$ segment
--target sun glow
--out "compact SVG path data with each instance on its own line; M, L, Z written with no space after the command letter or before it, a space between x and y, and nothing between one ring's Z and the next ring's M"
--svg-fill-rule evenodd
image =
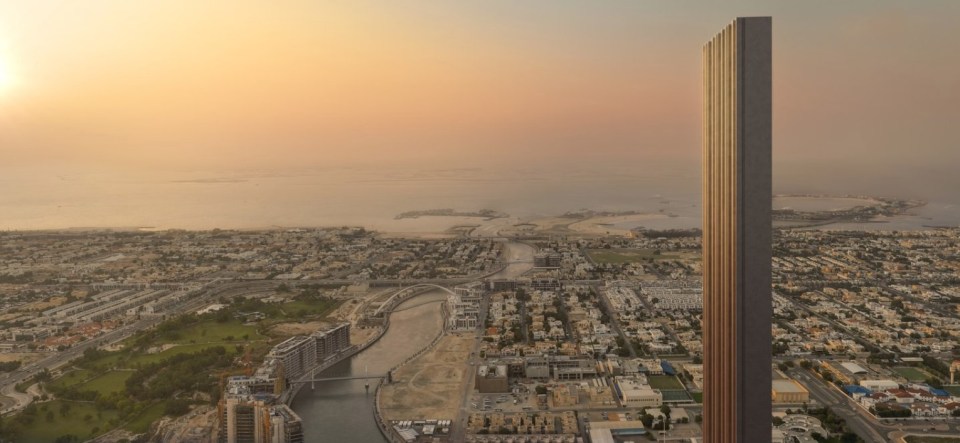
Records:
M0 92L5 92L13 87L15 80L10 63L0 53Z

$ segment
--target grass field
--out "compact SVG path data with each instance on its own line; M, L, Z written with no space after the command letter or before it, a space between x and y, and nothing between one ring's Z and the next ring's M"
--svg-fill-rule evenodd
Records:
M135 418L126 424L123 428L135 433L143 433L148 430L152 422L162 417L166 406L166 402L159 402L148 407Z
M111 371L87 382L77 387L81 390L91 390L99 392L103 395L108 395L115 392L123 392L125 389L125 381L134 373L131 371Z
M23 427L23 432L17 441L27 443L49 443L64 435L70 434L80 437L80 441L85 441L90 437L104 432L109 429L108 422L117 416L116 411L103 411L99 417L92 403L78 402L65 402L70 404L70 408L65 417L59 413L63 401L56 400L40 404L46 406L46 410L53 413L53 420L47 421L46 412L41 411L31 424ZM97 433L91 432L97 428Z
M83 369L75 370L67 372L62 376L50 382L50 385L55 386L64 387L77 384L94 377L94 373L91 371Z
M703 401L703 393L701 392L693 392L695 393L691 393L691 396L695 402L700 403L704 402Z
M129 360L128 364L132 365L137 363L144 364L159 362L175 355L198 352L208 348L219 346L223 346L228 354L236 354L236 345L228 343L202 343L200 344L195 344L179 345L158 353L137 355Z
M229 355L237 355L239 345L246 351L253 351L258 356L266 353L275 339L258 333L259 327L269 327L270 323L321 317L335 309L341 302L327 299L299 298L295 301L279 304L256 303L245 312L259 311L267 315L267 319L258 325L249 325L230 317L211 318L205 317L171 321L166 328L158 328L156 333L143 334L126 339L121 350L88 355L74 362L75 367L83 369L71 370L49 383L51 387L76 389L57 390L57 394L76 399L90 399L89 391L98 392L101 398L116 399L112 394L125 392L127 380L146 364L157 363L178 355L194 353L221 345ZM121 411L106 409L97 412L93 402L61 400L41 403L37 412L25 415L23 433L18 442L49 442L66 435L74 435L81 442L118 427L138 433L147 431L151 423L162 417L169 399L138 399L128 398L126 403ZM142 349L159 349L160 345L173 346L160 352L148 354ZM70 404L67 415L59 414L62 404Z
M656 254L656 250L652 249L591 249L587 251L589 255L597 264L618 264L639 262L649 260L676 259L681 258L679 255L667 253Z
M233 321L221 323L211 320L193 325L178 332L179 338L167 342L174 343L184 344L191 343L206 343L215 342L238 341L244 340L244 336L248 337L248 340L256 340L265 338L257 333L257 327L255 326L241 324L239 321Z
M337 302L328 302L322 303L299 300L293 301L281 304L280 308L289 315L298 316L310 316L326 314L335 309L341 303Z
M683 390L685 389L683 385L675 376L661 375L648 376L648 382L653 389L668 390Z
M960 396L960 385L957 385L953 386L945 386L944 389L945 390L951 394L955 396Z
M909 367L893 367L892 370L905 378L910 381L923 381L930 376L927 373L917 368Z

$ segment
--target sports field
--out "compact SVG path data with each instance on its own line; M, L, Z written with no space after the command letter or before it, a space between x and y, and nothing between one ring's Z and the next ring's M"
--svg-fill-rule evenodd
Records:
M648 377L648 381L651 387L655 389L666 390L685 390L685 388L681 382L674 376L662 375L654 375Z
M668 402L678 402L691 400L691 396L687 391L683 390L661 390L663 401Z
M891 369L911 382L921 382L925 380L929 377L929 374L917 368L911 367L895 367Z

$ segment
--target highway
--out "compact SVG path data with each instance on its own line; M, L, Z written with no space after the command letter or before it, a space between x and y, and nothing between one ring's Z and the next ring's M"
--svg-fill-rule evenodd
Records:
M901 442L901 435L925 435L929 436L946 435L960 435L960 423L956 420L948 420L910 419L882 422L877 419L851 398L834 386L828 386L811 372L800 368L794 368L787 371L789 375L805 386L810 392L811 396L823 405L827 405L838 415L846 420L849 428L867 441L876 442Z
M215 297L228 291L235 290L248 290L250 285L244 284L229 283L217 285L212 288L205 289L198 295L174 306L166 315L157 315L141 318L97 337L74 345L64 351L54 352L49 356L35 362L23 366L17 370L0 377L0 392L11 400L5 401L4 408L0 413L4 415L18 410L28 405L32 400L32 395L20 394L15 391L15 386L45 369L51 371L81 356L85 350L99 346L112 344L128 338L137 332L157 325L167 317L197 310L209 303Z
M799 368L793 368L788 371L790 376L805 386L813 398L821 404L829 407L835 413L846 420L848 427L867 441L878 442L886 442L885 433L892 429L881 424L866 411L856 404L854 400L837 389L827 386L809 371Z

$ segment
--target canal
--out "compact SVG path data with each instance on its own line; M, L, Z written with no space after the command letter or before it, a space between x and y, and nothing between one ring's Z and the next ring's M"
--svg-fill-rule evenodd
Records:
M366 380L340 381L318 382L313 392L308 385L302 389L292 403L292 407L303 419L305 441L340 443L346 442L367 443L385 443L374 419L373 406L376 380L370 380L369 393L365 388ZM350 359L343 361L318 374L318 378L384 374L387 370L400 363L430 343L442 329L441 303L428 303L405 310L404 306L414 306L430 300L445 300L446 292L434 290L411 298L398 306L392 315L389 329L379 341Z
M318 382L314 391L305 385L290 406L303 418L305 442L361 443L382 443L386 441L380 433L374 418L374 395L376 380L370 380L369 394L365 388L366 380ZM440 290L433 290L416 296L400 304L390 318L390 328L378 342L351 358L337 364L318 374L317 378L384 374L389 369L397 365L429 344L440 332L443 320L440 303L421 304L431 300L444 300L448 294ZM531 269L535 248L525 243L507 241L504 245L503 259L509 263L505 269L490 278L515 278Z

